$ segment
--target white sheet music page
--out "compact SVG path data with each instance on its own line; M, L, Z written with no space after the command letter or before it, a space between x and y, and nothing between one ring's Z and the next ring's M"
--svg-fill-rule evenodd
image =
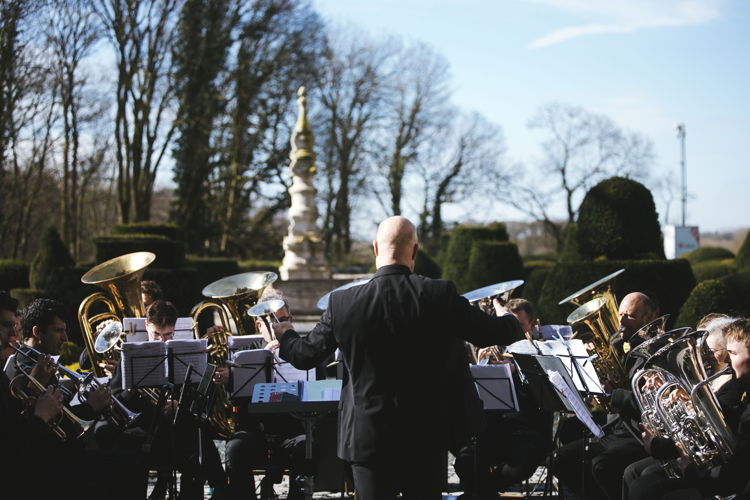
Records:
M263 349L253 349L236 352L232 357L234 365L231 370L232 380L232 392L229 398L252 397L255 385L259 383L269 383L270 381L266 376L265 370L273 360L273 356L270 351Z
M265 344L262 334L255 334L251 335L245 335L241 336L233 335L227 337L227 346L230 353L234 353L239 351L248 350L251 345L255 345L257 341L261 341Z
M273 382L284 382L307 381L316 381L316 372L315 368L308 370L300 370L296 368L290 363L283 360L274 352L275 366L274 364Z
M159 341L146 341L142 342L124 342L120 364L122 372L122 386L123 390L135 387L145 387L160 386L168 383L166 356L166 343Z
M148 341L148 337L145 326L145 318L124 318L122 323L123 327L123 331L126 335L126 339L125 342L139 342Z
M547 370L547 374L551 383L557 388L572 405L578 419L591 431L593 435L599 438L604 437L604 433L600 427L594 422L591 414L588 408L578 393L570 388L559 373L551 370Z
M172 367L173 371L171 375L173 383L180 384L184 381L188 366L192 365L194 371L191 375L190 380L193 383L199 383L207 366L207 339L173 340L166 341L166 346L169 353L172 357Z
M193 325L193 321L192 317L179 317L175 324L175 328L174 332L173 339L178 340L189 340L194 339Z

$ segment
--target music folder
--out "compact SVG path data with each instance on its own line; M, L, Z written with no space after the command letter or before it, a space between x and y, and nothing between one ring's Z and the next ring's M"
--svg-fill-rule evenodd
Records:
M519 411L519 406L509 364L484 365L470 365L470 371L479 395L483 403L484 410L496 410Z

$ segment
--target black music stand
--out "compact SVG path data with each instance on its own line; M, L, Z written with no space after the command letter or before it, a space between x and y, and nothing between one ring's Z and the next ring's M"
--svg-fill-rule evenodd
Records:
M568 385L575 391L576 387L568 372L560 359L554 356L515 354L513 358L526 381L527 389L529 393L536 402L538 408L548 411L566 411L573 412L574 410L571 404L549 380L547 369L559 373Z
M503 365L470 365L471 374L477 388L478 394L483 403L484 409L489 410L511 411L515 412L519 411L519 407L513 382L512 375L509 370L505 371Z

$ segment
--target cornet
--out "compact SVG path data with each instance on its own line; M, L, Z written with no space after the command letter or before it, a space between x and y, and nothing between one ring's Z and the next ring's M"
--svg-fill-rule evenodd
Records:
M275 336L272 325L280 322L279 318L275 314L285 306L285 302L279 299L267 300L269 301L260 302L251 308L247 313L252 317L259 318L265 325L272 340L275 340Z

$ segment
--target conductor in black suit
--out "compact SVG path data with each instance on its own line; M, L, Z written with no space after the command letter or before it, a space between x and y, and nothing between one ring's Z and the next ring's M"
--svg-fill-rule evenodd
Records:
M456 356L455 337L461 338L479 346L509 344L523 336L518 321L512 315L492 317L471 306L457 291L450 281L429 279L412 273L418 248L416 229L409 220L396 215L379 224L374 248L377 271L371 280L365 284L331 294L328 307L308 337L300 337L288 322L273 325L280 342L280 357L301 369L311 369L340 347L349 377L342 389L339 416L338 456L351 464L358 498L362 500L394 498L399 490L406 498L437 499L441 497L441 471L443 452L448 448L451 407L456 404L456 393L446 388L456 386L447 374L447 368Z

